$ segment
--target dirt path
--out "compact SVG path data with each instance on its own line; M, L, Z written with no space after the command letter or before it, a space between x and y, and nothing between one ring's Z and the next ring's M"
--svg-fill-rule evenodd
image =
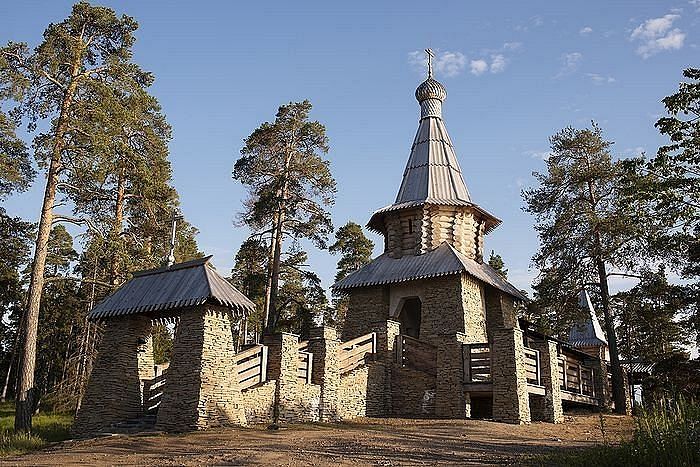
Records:
M517 459L523 455L546 452L551 449L583 447L602 442L599 417L595 415L567 417L567 423L559 425L540 423L518 426L475 420L448 421L438 420L365 419L355 423L339 425L301 425L270 431L261 428L231 429L176 435L151 434L112 436L89 440L68 441L33 454L0 460L3 465L229 465L273 465L296 466L319 465L472 465L517 463ZM605 416L606 436L610 442L629 437L632 431L632 422L629 417Z

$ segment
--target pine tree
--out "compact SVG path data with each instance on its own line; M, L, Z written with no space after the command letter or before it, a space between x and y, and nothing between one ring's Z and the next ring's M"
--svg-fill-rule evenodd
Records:
M616 410L623 413L627 410L625 390L608 284L610 275L628 274L642 259L639 254L650 234L645 229L651 224L643 205L637 204L626 196L631 178L636 175L628 173L620 162L612 159L609 149L612 143L603 139L601 128L594 124L591 129L566 128L550 138L551 155L547 161L547 173L533 173L539 183L539 187L523 190L523 196L527 204L525 210L535 216L540 248L532 260L541 272L534 287L538 303L553 325L559 330L576 322L581 317L576 297L586 285L592 285L600 301L609 347L613 379L613 392Z
M617 332L620 337L620 353L627 359L649 362L657 362L683 350L688 344L688 333L680 318L687 313L693 302L692 298L687 294L684 285L669 284L664 269L660 267L659 271L644 271L641 281L630 290L616 294L613 298L614 305L617 310Z
M340 281L354 271L371 262L374 243L365 236L361 226L355 222L349 221L335 232L335 237L336 241L329 247L329 253L342 255L338 261L335 282ZM348 296L333 291L333 304L335 311L332 320L333 324L340 328L343 324L348 305Z
M501 256L497 254L492 250L489 258L488 263L495 271L505 279L507 279L508 269L505 268L505 264Z
M255 312L246 317L246 326L248 330L262 331L264 323L263 313L264 309L265 291L267 279L269 246L257 238L250 238L242 243L235 257L235 263L231 273L230 282L248 297L256 306Z
M132 62L132 49L137 23L128 16L117 17L112 10L80 2L74 6L69 17L63 21L50 24L44 33L42 42L32 51L23 43L11 42L0 50L0 97L5 101L14 101L18 104L12 111L12 115L28 121L28 130L35 134L33 145L39 166L46 171L46 182L35 247L23 333L23 345L16 405L15 428L20 431L31 431L31 415L33 411L35 389L34 378L38 320L44 281L43 276L51 227L57 219L54 214L58 188L70 175L92 165L92 159L105 153L99 149L106 143L101 134L93 134L89 144L75 144L80 135L89 134L94 127L94 119L105 113L109 100L102 100L112 91L148 85L150 77Z
M328 142L323 125L317 121L309 121L309 114L313 106L307 101L284 105L279 108L274 122L265 122L246 138L241 156L234 165L233 178L248 186L249 194L241 218L257 236L268 244L270 249L265 301L265 332L272 332L276 329L281 309L279 294L283 246L285 238L311 240L318 248L325 248L327 237L333 230L330 214L325 210L334 203L336 185L329 168L329 162L322 157L328 150Z

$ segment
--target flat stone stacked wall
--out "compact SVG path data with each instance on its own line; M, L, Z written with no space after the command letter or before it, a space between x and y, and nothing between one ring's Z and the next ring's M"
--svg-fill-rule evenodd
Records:
M372 287L353 288L349 292L349 303L347 312L345 318L342 334L342 340L347 341L365 334L371 332L371 328L374 323L385 321L389 318L389 286L374 286Z
M338 389L340 385L339 364L339 343L336 330L330 327L317 327L311 329L308 347L308 351L313 354L312 375L311 382L321 387L320 405L320 420L326 422L339 421L338 410Z
M382 417L390 415L391 396L388 384L388 367L384 362L374 361L362 366L340 376L340 383L338 391L338 417L342 420L347 420L359 417Z
M142 415L142 388L141 377L153 377L154 369L150 319L140 314L107 321L105 330L81 406L73 427L73 433L80 436L107 430L115 424L137 418Z
M437 347L437 370L435 400L435 416L443 418L458 419L470 417L470 406L469 399L465 396L464 381L463 343L467 343L468 339L466 335L459 333L455 335L444 335Z
M182 312L175 337L172 360L164 388L161 405L158 412L156 428L168 431L186 431L226 425L246 425L246 419L237 378L236 363L233 344L231 311L225 308L210 306L203 306Z
M556 342L545 340L535 340L530 343L531 347L540 352L540 371L541 383L545 390L545 396L535 396L530 398L530 406L531 416L533 420L539 420L554 423L561 423L563 420L563 413L561 391L561 384L559 375L558 360L558 352Z
M490 332L492 339L491 355L492 359L493 417L495 421L518 424L530 422L529 400L527 388L526 371L524 363L524 347L522 331L518 329L495 329Z
M299 340L298 336L290 333L282 333L265 336L264 342L268 347L268 380L276 380L275 397L276 403L273 418L273 422L286 423L316 421L320 420L321 406L321 386L314 384L307 384L297 376L300 361L298 348Z
M415 369L402 367L394 365L391 370L392 411L394 416L405 417L433 417L435 414L435 401L436 377Z
M246 420L250 424L262 424L272 422L274 414L275 394L277 383L276 379L271 381L267 381L257 386L248 389L241 392L241 403L245 411Z

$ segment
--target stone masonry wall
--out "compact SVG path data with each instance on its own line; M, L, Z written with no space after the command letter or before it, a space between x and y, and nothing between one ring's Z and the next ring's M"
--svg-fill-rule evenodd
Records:
M275 392L277 383L276 379L271 381L267 381L257 386L248 389L241 392L241 403L244 408L246 419L249 424L262 424L271 423L273 419L274 414Z
M156 423L157 428L169 431L181 431L207 428L231 424L246 425L245 412L241 402L241 395L236 376L235 358L231 328L231 311L220 307L204 306L182 312L174 343L173 354Z
M464 333L465 338L465 343L482 343L487 342L486 313L486 303L484 303L484 285L474 278L467 274L461 274L461 289L462 303L465 323L464 327L465 331L447 331L451 333L458 332Z
M73 431L75 435L86 435L107 430L114 424L137 418L142 414L142 397L140 376L152 377L154 370L153 360L150 318L142 315L131 316L107 321L106 327L80 409L75 420Z
M371 332L371 328L374 323L385 321L389 316L389 292L388 287L380 286L354 288L349 291L349 303L347 312L345 317L344 326L342 333L342 340L346 341L365 334Z
M532 420L541 420L553 423L561 423L563 420L563 413L561 393L561 385L559 376L557 342L545 340L532 340L530 346L534 349L539 351L540 355L540 369L541 383L545 390L545 396L539 396L535 403L530 405Z
M409 368L403 368L395 364L391 369L392 410L394 416L405 417L431 417L435 415L435 398L436 380L435 376L430 375L421 371Z
M467 418L470 413L468 401L465 397L464 384L464 367L462 347L468 340L466 335L458 333L454 335L444 335L437 347L437 370L435 400L435 416L443 418L455 419Z
M492 343L491 353L492 359L493 417L495 421L518 424L530 422L529 402L527 389L526 372L524 362L524 345L521 329L495 329L491 331Z
M391 399L387 393L389 389L387 382L388 367L384 362L374 361L353 370L340 376L340 383L338 391L338 417L343 420L366 416L381 417L390 415L391 413L386 404Z
M308 349L313 354L312 375L312 383L320 386L321 390L320 407L320 420L326 422L338 420L338 390L340 383L338 352L339 352L339 342L335 328L326 326L311 328Z
M316 421L320 420L321 392L321 386L314 384L307 384L296 375L300 363L298 347L299 340L297 335L286 333L273 334L264 337L264 342L268 347L268 369L267 380L277 380L275 393L276 403L273 421L279 423L290 423Z

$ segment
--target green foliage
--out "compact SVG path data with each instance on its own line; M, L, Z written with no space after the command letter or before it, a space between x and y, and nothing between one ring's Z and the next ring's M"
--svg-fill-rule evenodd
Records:
M578 293L586 285L596 285L592 292L601 298L604 286L607 290L608 272L599 267L629 271L645 259L638 254L647 236L646 225L648 210L626 197L630 180L636 177L622 163L613 160L609 150L612 143L604 139L600 128L595 124L589 129L566 128L550 138L552 154L547 161L547 173L533 173L539 183L538 187L524 190L522 194L527 204L524 210L535 216L535 226L541 245L532 261L541 272L534 285L538 308L555 331L565 331L583 317L578 306Z
M507 279L508 270L509 269L505 268L505 264L501 256L497 254L492 250L488 262L488 264L505 279Z
M251 237L242 243L235 257L235 263L231 273L230 282L245 295L256 304L256 310L248 316L248 326L249 332L262 331L264 318L263 314L268 266L269 246L259 239Z
M23 191L28 188L30 182L33 180L35 173L30 161L28 152L26 146L23 141L16 136L14 123L0 110L0 200L15 191ZM0 55L0 70L3 66L1 62L4 59ZM0 99L2 99L2 90L0 87Z
M241 215L243 221L257 232L274 229L275 220L282 214L282 231L294 239L308 238L320 247L325 247L326 239L333 229L329 213L324 209L334 203L336 184L330 172L329 162L322 157L329 149L324 125L317 121L308 121L312 106L309 101L285 104L279 108L274 122L265 122L246 138L240 157L234 165L233 178L250 188L245 210Z
M664 269L657 271L645 271L639 283L629 291L619 293L614 296L614 302L618 318L617 332L620 337L620 352L628 359L645 362L656 362L676 352L689 343L687 330L677 318L683 315L694 303L688 295L684 286L668 283Z
M284 300L278 296L281 292L280 285L284 239L300 240L307 239L320 248L325 248L327 239L333 228L330 214L326 209L334 203L336 184L330 172L330 163L322 157L328 150L328 142L323 125L317 121L310 121L309 116L312 106L308 101L285 104L279 108L274 122L265 122L246 138L240 157L234 165L233 177L248 188L249 195L244 204L245 209L240 215L241 221L250 227L256 237L269 246L270 250L264 310L267 331L275 331L283 310L290 302L289 296Z
M282 264L281 273L282 285L279 292L279 308L280 312L279 325L280 330L298 334L303 338L308 337L310 328L314 326L315 321L328 320L331 311L324 290L321 286L320 278L314 273L307 270L308 253L294 245Z
M329 247L329 251L333 254L340 254L341 256L337 264L337 271L335 277L336 282L344 278L352 272L369 263L371 258L374 247L374 243L366 237L360 225L349 220L347 223L338 229L335 233L335 237L336 241Z
M0 456L16 455L40 449L53 442L62 441L70 437L70 430L73 420L72 414L56 413L41 413L34 417L32 434L14 432L14 408L11 401L0 403Z
M700 400L700 359L690 359L688 353L684 351L675 351L666 354L657 361L650 374L641 381L645 404L652 402L657 402L676 398L680 396L692 400Z
M153 342L154 362L156 365L169 362L172 357L174 339L170 331L165 325L155 325L152 329Z
M366 237L361 226L355 222L349 221L335 232L335 237L336 241L329 247L329 251L333 254L340 254L341 256L337 264L337 271L335 277L335 282L340 281L354 271L371 262L374 243ZM333 302L334 313L329 320L331 324L339 328L342 327L347 309L349 300L347 296L333 292L334 297Z
M669 403L667 408L660 406L650 411L643 411L641 415L636 417L634 438L628 442L624 442L619 445L605 445L587 449L549 455L530 459L528 464L535 465L583 467L596 466L652 466L665 467L700 465L700 405L680 399L676 402Z

